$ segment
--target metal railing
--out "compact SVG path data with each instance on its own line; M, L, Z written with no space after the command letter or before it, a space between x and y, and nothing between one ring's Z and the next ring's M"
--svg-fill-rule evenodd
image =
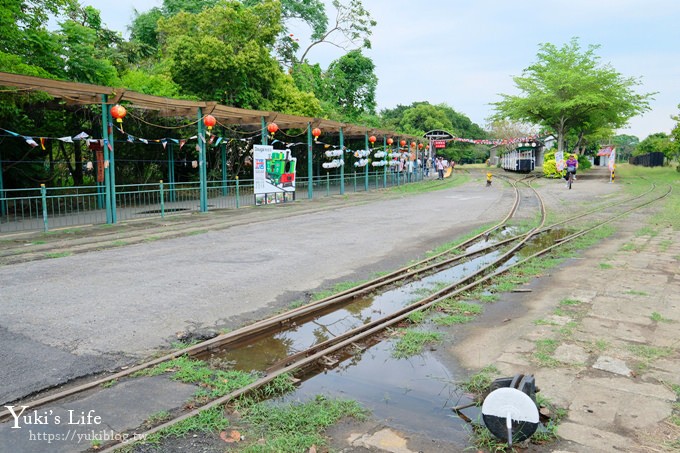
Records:
M33 189L7 189L0 191L0 233L55 229L75 226L107 223L104 186L86 186L63 188L42 187ZM136 219L165 217L169 215L200 211L200 182L165 183L161 182L151 184L125 184L116 186L116 222ZM422 170L409 175L378 167L366 175L364 168L345 174L343 182L338 172L314 176L311 182L313 198L340 194L343 186L345 193L375 190L423 180ZM221 209L234 209L258 204L254 192L254 181L250 179L222 181L210 181L207 186L208 210ZM309 199L309 178L296 178L295 200ZM283 200L272 197L272 201L279 202Z

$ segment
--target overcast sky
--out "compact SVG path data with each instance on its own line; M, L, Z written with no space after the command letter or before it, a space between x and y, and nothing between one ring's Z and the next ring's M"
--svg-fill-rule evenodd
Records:
M539 43L551 43L560 47L576 36L585 50L589 44L601 45L597 53L603 63L609 63L624 76L640 78L639 92L657 92L649 113L632 119L628 128L618 131L643 138L654 132L670 132L675 123L670 117L680 113L680 1L672 0L363 0L364 6L378 23L372 35L372 49L365 53L375 62L378 79L377 100L379 109L411 104L415 101L427 101L433 104L445 103L482 126L494 109L488 104L500 100L499 93L515 94L513 76L521 75L523 69L535 61ZM162 4L162 0L80 0L99 9L106 27L125 33L134 9L141 12ZM324 68L341 54L335 47L322 45L314 48L308 55L309 61L321 63ZM304 45L304 34L301 30L296 33ZM331 19L335 11L329 10Z

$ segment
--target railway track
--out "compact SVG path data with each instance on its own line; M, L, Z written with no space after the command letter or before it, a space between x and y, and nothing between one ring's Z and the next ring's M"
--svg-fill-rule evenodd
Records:
M459 261L503 247L508 247L495 260L434 293L384 317L351 330L310 348L292 355L270 366L263 377L248 386L231 393L147 431L143 435L151 434L213 407L223 405L229 401L265 385L283 374L290 374L313 367L320 361L326 360L346 348L351 347L405 320L414 311L425 310L446 299L485 283L504 272L581 235L668 195L670 190L661 196L639 203L593 226L566 237L527 258L510 265L499 268L505 263L532 238L556 227L602 210L598 208L545 227L546 213L542 199L529 180L509 181L515 189L515 200L506 216L500 222L456 246L416 263L311 304L300 307L258 322L228 334L221 335L205 342L136 366L119 373L40 399L23 403L34 408L83 392L115 379L120 379L142 370L184 355L195 356L203 353L228 347L262 335L271 330L280 330L353 299L407 280L413 280L449 267ZM518 209L521 198L518 184L523 184L532 191L539 202L541 217L538 225L526 232L470 252L460 252L488 238L495 231L503 228ZM625 203L633 203L653 191L654 186L647 193L628 199ZM108 452L126 443L109 446ZM2 412L0 419L6 419L10 413ZM608 207L620 206L622 203L614 203Z

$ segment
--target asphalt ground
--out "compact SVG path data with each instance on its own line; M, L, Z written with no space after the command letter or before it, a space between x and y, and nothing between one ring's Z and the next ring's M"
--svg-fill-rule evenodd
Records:
M506 214L514 194L502 183L486 189L481 174L471 176L467 185L413 195L377 192L333 197L323 200L205 215L195 220L196 229L177 232L177 220L145 224L145 228L121 225L92 242L104 230L94 227L82 229L71 238L57 234L45 244L29 236L6 237L4 243L17 247L34 247L38 252L26 255L34 258L52 249L69 256L21 262L18 258L0 268L0 402L5 404L83 376L119 369L166 349L182 334L236 328L287 307L291 302L307 300L311 294L337 282L366 279L378 272L392 270L424 256L425 252L479 226L500 219Z

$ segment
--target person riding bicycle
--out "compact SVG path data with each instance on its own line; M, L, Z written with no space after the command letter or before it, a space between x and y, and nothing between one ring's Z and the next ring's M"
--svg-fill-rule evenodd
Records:
M567 172L565 175L565 180L568 181L569 179L569 175L572 174L575 180L575 177L578 166L578 161L575 155L572 154L567 160L566 163L566 168Z

